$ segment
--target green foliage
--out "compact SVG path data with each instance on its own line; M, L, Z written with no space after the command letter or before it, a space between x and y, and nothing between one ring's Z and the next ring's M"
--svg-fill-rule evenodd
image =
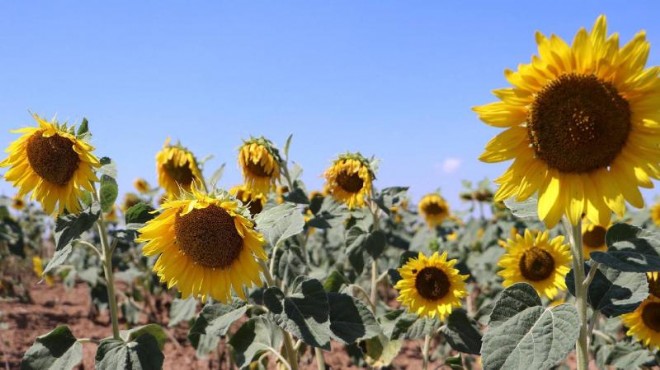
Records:
M173 327L182 322L190 321L196 316L197 300L191 297L185 299L175 298L172 303L170 308L169 319L168 327Z
M608 246L608 252L592 252L591 256L592 260L621 271L630 272L645 272L660 271L660 236L656 233L642 229L632 225L620 223L612 226L608 229L606 236L606 242Z
M251 362L266 351L270 351L278 353L283 340L283 334L276 326L264 317L256 317L245 322L231 338L229 344L233 347L235 356L236 364L241 368L247 368Z
M144 224L154 218L155 216L153 207L143 202L141 202L130 207L125 213L125 220L126 224Z
M157 370L162 368L164 356L160 349L158 340L152 335L148 333L143 333L129 342L109 338L102 340L98 348L95 359L96 369L101 370Z
M66 325L60 325L52 331L44 335L38 337L33 345L25 354L21 363L21 369L28 370L63 369L72 369L81 362L83 354L82 345L80 344Z
M56 251L53 257L45 268L43 273L46 273L65 262L68 257L71 253L73 248L72 242L92 227L99 217L101 211L99 203L93 203L91 207L78 214L72 214L62 215L57 218L55 228Z
M282 245L285 240L302 232L305 224L304 217L294 205L289 203L285 203L265 210L256 216L255 220L258 230L263 233L267 241L274 247L278 247Z
M369 307L361 301L347 294L333 293L327 293L330 312L330 329L332 338L346 344L350 344L360 340L368 339L376 336L382 331Z
M482 336L479 330L477 323L473 320L469 318L466 311L462 309L455 310L448 316L446 325L441 327L441 331L452 348L460 352L477 355L479 355L482 347Z
M101 208L103 212L109 212L117 198L118 194L118 184L114 178L105 174L101 176L100 182L99 195L100 200Z

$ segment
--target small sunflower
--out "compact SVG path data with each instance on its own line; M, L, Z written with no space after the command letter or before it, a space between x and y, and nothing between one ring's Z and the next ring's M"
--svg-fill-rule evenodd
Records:
M656 226L660 226L660 202L657 202L651 209L651 218L653 222L654 222Z
M5 150L10 156L0 163L0 167L10 167L3 177L19 189L17 196L21 197L32 192L31 199L35 199L40 202L45 212L50 214L61 213L66 210L70 212L78 212L82 208L79 201L83 196L83 190L94 192L93 182L98 181L94 171L100 164L98 159L92 152L94 148L85 141L82 136L75 136L73 127L69 128L54 121L50 122L43 119L35 114L34 118L38 123L38 127L26 127L11 132L23 134Z
M577 224L584 213L591 222L602 225L608 223L612 211L623 217L626 201L636 208L645 205L638 187L653 188L652 179L660 179L660 148L657 144L660 140L660 67L645 68L650 48L644 31L640 32L627 44L619 48L619 34L607 35L605 16L599 16L591 32L579 29L571 46L554 34L549 37L536 33L539 56L533 56L530 64L520 64L517 71L506 70L504 74L513 87L493 91L501 101L474 108L483 122L505 130L490 141L480 159L488 163L513 160L512 166L496 181L500 186L495 195L495 202L514 197L520 202L538 192L538 217L552 228L565 213L573 225Z
M227 192L217 192L210 195L200 192L193 186L192 193L182 192L178 198L171 198L161 206L161 213L139 230L140 236L136 241L146 243L142 249L145 256L160 255L154 266L154 270L163 282L167 282L169 288L176 285L184 298L189 296L200 297L204 301L208 296L226 304L230 299L232 289L242 299L246 300L245 289L253 285L261 286L262 282L260 275L261 269L257 259L266 260L267 256L263 248L264 238L255 230L248 211L237 202Z
M178 195L181 189L190 191L193 182L199 184L203 184L203 178L196 159L192 152L179 144L171 146L169 137L165 142L163 148L158 152L156 156L158 180L160 186L164 188L168 195Z
M394 287L400 291L397 300L411 311L421 316L433 317L438 316L441 321L451 313L453 308L461 307L461 299L467 295L465 281L470 275L460 275L458 270L454 268L458 260L447 260L447 252L443 252L441 256L436 252L427 258L421 251L417 258L411 259L398 270L402 278Z
M141 202L141 200L137 194L128 192L124 195L124 199L122 205L121 204L121 209L124 213L133 206Z
M333 163L332 166L325 171L324 176L326 179L325 191L333 196L338 201L346 204L351 209L364 206L366 197L370 196L372 191L372 183L375 178L374 173L368 161L359 153L349 153L340 155Z
M244 182L251 192L257 194L266 194L273 189L280 176L280 165L281 159L278 151L270 140L260 136L260 138L254 138L244 141L243 145L239 148L238 162L243 174Z
M439 193L431 193L424 196L421 200L418 206L419 212L423 217L430 228L434 228L442 223L446 219L449 217L449 206L444 198Z
M504 278L503 286L507 287L520 282L531 284L540 295L544 295L552 301L559 291L566 290L565 277L569 270L572 257L569 246L564 243L564 236L558 236L550 240L548 232L533 232L525 229L524 237L518 234L512 239L508 239L504 245L506 252L499 260L498 265L504 269L497 273Z
M622 323L629 328L626 335L634 337L645 345L653 350L660 348L660 298L654 295L649 295L637 308L635 311L621 316Z
M46 283L48 286L52 286L54 284L54 280L52 276L48 274L44 275L44 271L43 262L40 256L33 256L32 259L33 267L33 271L38 278L43 278Z
M24 209L26 205L26 203L23 197L21 196L15 195L12 199L11 207L18 211L20 211Z
M276 203L279 204L283 204L285 201L285 197L289 192L290 191L289 187L285 185L282 185L277 187L276 192Z
M606 233L610 226L609 224L605 226L597 225L588 221L583 223L582 236L582 246L584 258L585 260L591 258L591 253L595 251L606 252L608 249L605 239Z
M249 188L244 185L239 185L230 189L229 193L235 197L248 207L251 215L254 216L262 211L264 206L266 202L266 198L264 194L255 194L251 193Z
M143 194L148 193L151 189L150 185L149 184L145 179L141 178L138 178L134 180L133 185L136 190L140 193Z

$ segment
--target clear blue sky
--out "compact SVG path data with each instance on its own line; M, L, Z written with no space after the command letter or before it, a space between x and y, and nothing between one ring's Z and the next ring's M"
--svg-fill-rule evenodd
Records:
M223 162L228 163L221 186L229 187L240 182L235 149L250 135L266 135L281 146L290 133L294 134L291 157L305 168L304 178L310 190L322 187L322 172L336 154L349 150L376 156L382 160L376 186L409 185L415 198L439 187L454 205L462 207L457 198L461 179L478 180L497 177L508 165L481 164L477 159L487 141L499 131L482 124L470 108L493 100L490 90L507 86L502 70L527 62L536 51L533 32L555 33L570 40L581 25L590 28L599 14L607 14L610 31L618 31L625 43L640 29L645 29L652 44L649 65L660 65L660 3L656 1L481 1L262 1L210 2L154 1L9 1L0 3L0 146L4 148L18 136L7 130L34 124L27 111L76 123L85 115L90 121L98 156L110 156L118 162L121 192L130 191L132 180L139 176L156 183L154 156L168 136L190 147L198 156L215 155L203 170L208 177ZM13 195L13 188L0 180L0 194ZM660 191L646 193L649 199Z

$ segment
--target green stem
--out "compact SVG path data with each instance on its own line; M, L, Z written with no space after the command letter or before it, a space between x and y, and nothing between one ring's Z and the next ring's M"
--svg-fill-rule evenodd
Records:
M119 333L118 314L118 309L115 292L112 262L112 249L108 242L108 237L104 222L103 221L103 212L101 212L99 218L96 222L97 229L99 233L102 247L102 254L101 259L103 264L107 287L108 299L113 332L113 338L116 340L122 340ZM95 190L93 193L95 201L99 202L99 197Z
M375 314L375 307L377 307L377 302L378 294L377 296L378 272L378 264L377 257L373 257L371 268L371 279L370 300L374 309ZM369 204L369 208L371 212L373 220L372 232L376 232L380 228L379 219L379 209L377 204L370 195Z
M422 369L424 370L428 370L429 362L429 352L431 336L430 334L426 334L425 337L424 341L424 345L422 349L423 362L423 366Z
M282 328L284 347L287 354L287 359L290 366L291 370L298 370L298 363L296 351L294 349L292 338L289 332L283 329Z
M575 283L576 306L579 318L579 335L576 343L577 363L578 370L587 370L589 361L588 344L587 292L588 290L588 281L586 281L584 265L584 259L582 245L581 220L575 225L571 225L571 239L573 250L573 263Z
M323 351L319 348L315 347L315 353L317 364L317 366L318 370L326 370L326 368L325 361L323 355Z

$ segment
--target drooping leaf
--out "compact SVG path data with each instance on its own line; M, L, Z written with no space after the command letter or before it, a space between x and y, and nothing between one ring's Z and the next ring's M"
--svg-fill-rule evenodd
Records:
M72 369L80 363L83 355L82 344L80 344L66 325L61 325L50 332L37 338L34 344L28 349L23 358L21 364L21 369L27 370L64 369Z
M460 352L471 354L479 355L481 350L482 342L482 336L475 321L469 318L466 311L462 309L456 309L447 317L447 324L442 327L441 331L452 348Z
M194 343L199 337L199 335L225 336L231 325L241 318L247 310L246 302L236 301L230 304L217 303L210 305L206 305L202 310L192 326L189 332L188 338Z
M592 252L591 256L592 260L621 271L630 272L645 272L660 271L660 235L628 224L620 223L614 225L609 228L606 234L606 242L608 246L608 252Z
M327 293L330 310L330 328L333 338L346 344L350 344L360 340L371 338L377 335L381 332L380 327L369 308L361 301L347 294L339 293Z
M235 356L236 364L241 368L247 368L253 360L267 351L273 351L278 353L283 340L283 336L280 329L262 316L252 318L243 324L235 334L230 339L229 344L233 347Z

